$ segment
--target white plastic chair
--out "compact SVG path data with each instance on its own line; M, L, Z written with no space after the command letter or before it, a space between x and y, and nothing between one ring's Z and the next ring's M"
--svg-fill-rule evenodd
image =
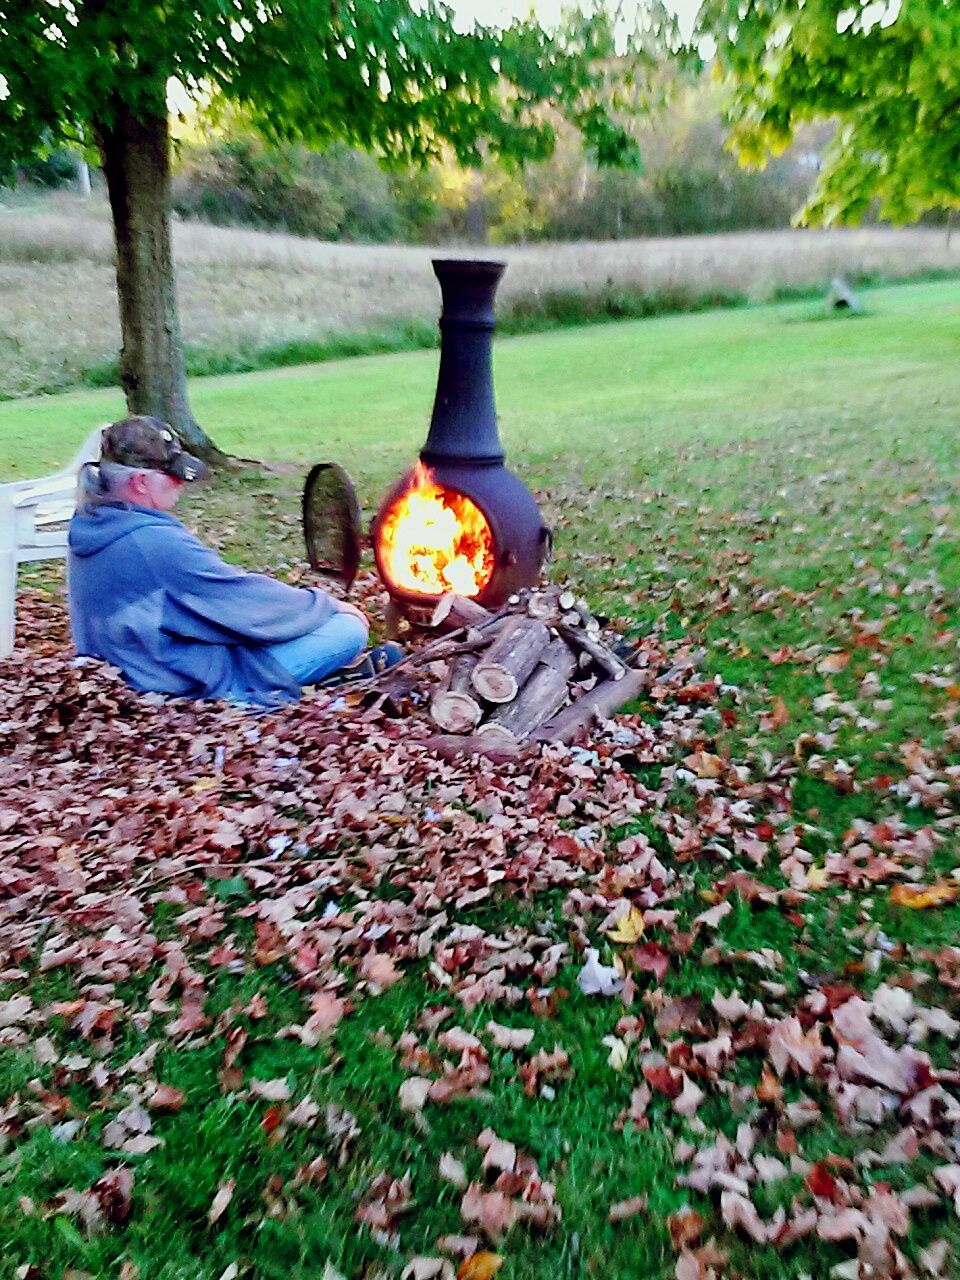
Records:
M68 466L53 475L36 479L0 484L0 659L10 656L14 647L17 579L18 566L23 563L65 556L67 551L67 525L74 511L77 481L82 465L99 459L101 428L97 428L88 437Z

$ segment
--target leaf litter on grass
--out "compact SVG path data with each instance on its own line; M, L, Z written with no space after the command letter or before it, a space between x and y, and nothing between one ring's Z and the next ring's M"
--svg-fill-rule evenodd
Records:
M67 659L59 614L44 597L25 597L26 640L1 693L0 885L5 896L0 1041L9 1052L30 1050L50 1074L10 1093L0 1119L12 1147L39 1129L99 1143L108 1166L88 1184L51 1188L44 1203L21 1197L19 1213L75 1222L82 1236L129 1230L155 1149L190 1110L189 1092L162 1081L155 1059L213 1049L223 1098L252 1113L269 1142L305 1132L313 1158L292 1178L266 1177L258 1212L277 1222L295 1220L308 1187L361 1170L367 1134L348 1111L301 1096L295 1079L247 1065L264 1024L282 1061L284 1043L317 1051L395 984L418 983L433 999L400 1034L376 1033L399 1074L398 1103L428 1140L445 1112L512 1087L537 1106L576 1092L588 1052L606 1054L613 1106L592 1123L625 1135L655 1124L671 1139L676 1189L693 1203L675 1213L664 1242L679 1278L743 1274L738 1248L835 1247L840 1275L908 1277L952 1252L930 1232L956 1212L960 1191L960 1074L953 1068L960 948L891 942L873 919L880 892L895 906L948 910L956 895L925 877L955 825L949 803L957 775L939 752L908 743L902 782L927 821L855 820L811 887L811 828L792 811L801 759L771 756L764 774L717 750L717 708L740 706L740 690L703 677L688 646L655 630L644 642L653 719L625 716L586 749L550 749L507 766L442 764L424 750L417 721L365 720L317 697L265 718L135 696L109 668ZM563 1186L520 1141L521 1137L455 1125L459 1150L445 1152L436 1176L460 1189L435 1256L406 1249L408 1274L447 1274L442 1246L467 1276L516 1251L517 1232L547 1239L564 1233ZM355 1216L372 1241L400 1260L430 1182L411 1154L412 1166L361 1172ZM280 968L289 976L288 1010L273 1010L262 993L214 1009L209 988L218 975L267 980ZM560 1032L560 1013L578 1000L598 1002L605 1033L589 1046ZM811 947L810 908L826 894L848 922L843 946ZM645 1193L596 1208L615 1233L648 1218ZM209 1225L229 1223L239 1184L222 1176L204 1210ZM826 1124L836 1133L837 1151L807 1153L808 1142ZM754 917L766 942L738 937ZM918 1223L927 1261L909 1246ZM536 906L558 892L555 911Z

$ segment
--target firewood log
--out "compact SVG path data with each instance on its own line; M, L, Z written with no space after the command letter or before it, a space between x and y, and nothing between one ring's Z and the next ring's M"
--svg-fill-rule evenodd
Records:
M478 727L477 736L483 741L509 747L517 744L518 739L510 730L502 725L488 721Z
M530 617L542 620L552 617L557 612L556 600L551 595L544 591L532 591L527 602L527 612Z
M480 736L476 735L455 735L437 734L422 740L422 745L445 760L453 760L465 754L483 755L495 763L507 764L514 760L524 748L513 740L507 741L493 735Z
M477 662L476 654L461 653L450 660L445 686L435 694L431 701L430 714L434 722L448 733L460 734L472 731L479 723L482 716L481 704L471 695L471 676Z
M639 695L651 682L651 672L630 668L620 681L606 680L598 684L593 690L562 710L530 735L530 740L534 742L547 742L568 743L573 740L581 729L588 729L596 722L611 717L619 708Z
M481 735L502 730L507 731L514 740L524 740L540 725L553 716L568 699L568 682L575 665L575 659L566 643L558 637L550 643L536 669L523 686L514 700L497 707L478 731Z
M565 640L575 649L586 654L615 681L621 680L626 676L628 668L603 641L588 634L582 627L572 628L561 623L558 629Z
M494 703L505 703L514 699L520 687L534 670L550 641L550 632L543 623L523 616L517 616L509 619L487 652L478 663L472 674L472 687L484 700Z
M482 709L479 703L467 693L448 689L435 694L431 701L430 710L431 719L442 729L451 734L467 734L478 725L482 715Z
M451 661L445 689L454 692L468 692L471 686L471 677L478 660L475 653L462 653Z
M431 618L430 626L435 629L444 623L450 630L477 625L490 619L492 615L488 610L471 599L451 592L443 595L438 602Z

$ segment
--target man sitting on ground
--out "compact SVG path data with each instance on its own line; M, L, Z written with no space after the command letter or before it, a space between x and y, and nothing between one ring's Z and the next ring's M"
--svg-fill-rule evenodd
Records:
M361 611L314 588L294 587L225 563L170 514L186 484L203 478L208 472L202 461L184 452L174 432L156 417L134 416L114 424L103 431L100 463L87 465L81 474L77 508L69 529L68 589L72 632L78 654L98 657L118 667L128 682L138 690L192 698L216 698L267 706L298 698L301 686L323 680L359 658L368 637L368 624ZM361 674L397 660L397 646L386 646L350 669Z

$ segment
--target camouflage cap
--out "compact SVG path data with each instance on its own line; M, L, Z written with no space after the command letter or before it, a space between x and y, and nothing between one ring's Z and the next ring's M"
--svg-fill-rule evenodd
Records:
M208 468L200 459L184 451L176 433L157 417L137 415L119 421L104 429L101 436L101 458L130 467L158 470L184 482L191 482L207 478Z

